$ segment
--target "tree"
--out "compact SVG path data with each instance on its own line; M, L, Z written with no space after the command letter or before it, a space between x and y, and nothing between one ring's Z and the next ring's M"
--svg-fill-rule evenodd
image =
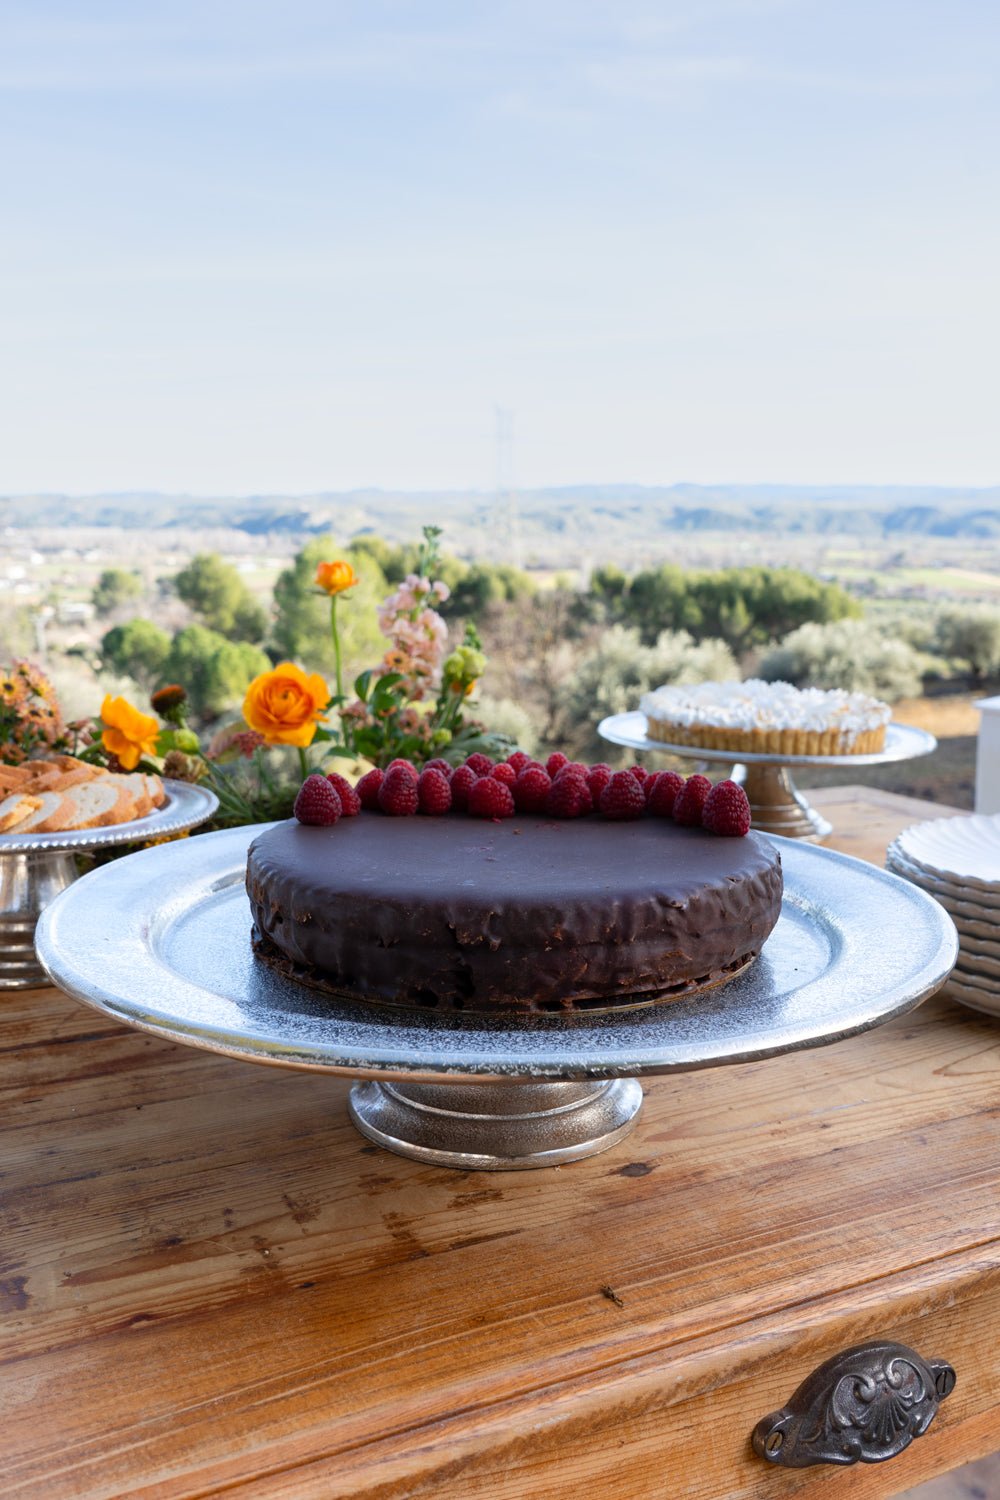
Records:
M249 641L257 643L263 640L268 624L268 614L254 598L236 568L215 554L199 554L174 577L174 587L178 595L201 619L208 628L234 641Z
M453 592L440 611L448 617L479 621L490 606L500 603L522 600L536 591L534 580L520 570L505 564L476 563L463 569L461 563L456 576L449 577L446 567L442 569L442 576Z
M143 585L139 577L135 572L117 568L112 568L102 572L92 593L92 601L98 616L106 617L119 608L137 599L143 593Z
M293 660L331 677L335 665L330 630L330 600L316 588L315 577L317 563L341 557L351 562L359 578L359 584L338 601L338 623L345 668L345 688L357 672L376 663L389 645L377 626L376 607L389 591L384 573L368 551L343 550L328 536L310 541L278 577L274 591L276 615L272 631L273 649L280 658Z
M787 681L794 685L865 692L890 701L919 695L922 685L920 656L909 644L895 637L882 636L863 620L846 619L825 624L809 623L791 633L765 655L760 664L759 675L767 681Z
M192 625L178 632L174 638L163 668L163 679L180 683L186 690L193 713L200 719L213 719L240 703L252 679L270 668L271 662L264 652L250 643L229 641L221 634L199 625Z
M943 611L937 621L934 642L938 652L967 664L973 677L977 681L1000 672L1000 611L984 607L956 608Z
M114 627L103 636L101 643L102 660L115 671L131 678L148 691L152 691L163 679L163 669L171 648L171 637L155 623L143 618L136 618Z
M739 676L736 664L727 646L719 640L707 640L697 643L688 632L663 631L652 646L643 646L638 630L617 625L603 632L564 684L561 696L560 743L581 758L606 758L614 752L596 735L597 725L604 716L638 708L643 693L663 684L733 679Z
M607 588L604 570L594 576L609 618L638 628L645 643L651 644L662 630L687 630L696 638L722 638L737 654L766 644L813 620L820 623L860 615L860 605L840 587L794 569L741 567L690 573L672 564L638 572L623 592Z

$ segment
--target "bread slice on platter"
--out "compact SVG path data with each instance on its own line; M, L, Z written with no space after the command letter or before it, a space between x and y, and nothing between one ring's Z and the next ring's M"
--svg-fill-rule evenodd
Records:
M77 813L76 804L70 796L58 791L44 791L35 799L41 804L23 820L17 824L15 830L18 834L35 833L51 833L65 831L73 827L73 820Z
M0 767L0 793L22 789L31 778L31 772L26 766L9 766L3 763Z
M166 794L160 776L137 772L112 773L71 756L59 755L44 760L28 761L16 767L0 766L0 832L55 833L117 825L141 819L166 802Z
M5 796L0 792L3 799L0 803L0 833L16 831L19 824L40 808L42 799L19 792L12 792Z
M77 829L85 829L117 825L131 820L134 816L135 801L130 792L109 776L73 788L71 795L77 809L77 815L72 826Z

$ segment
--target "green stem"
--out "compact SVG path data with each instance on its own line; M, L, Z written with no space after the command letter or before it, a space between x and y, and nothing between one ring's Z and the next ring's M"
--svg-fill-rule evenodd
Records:
M339 700L343 700L342 670L341 649L337 619L337 610L338 596L334 594L331 598L331 632L334 648L337 694Z
M309 775L309 771L305 748L301 747L297 747L298 751L300 767L303 779Z

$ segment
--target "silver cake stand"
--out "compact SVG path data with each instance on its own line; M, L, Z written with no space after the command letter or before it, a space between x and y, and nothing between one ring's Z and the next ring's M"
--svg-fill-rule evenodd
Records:
M247 1061L359 1078L350 1095L351 1118L365 1136L395 1152L425 1162L465 1169L530 1168L568 1162L610 1148L634 1127L642 1099L640 1077L754 1060L837 1041L876 1026L916 1006L943 983L958 956L956 928L941 906L910 882L851 858L804 843L780 840L786 887L782 914L759 959L731 982L687 999L623 1011L517 1019L435 1014L356 1005L289 980L254 958L250 943L251 914L244 886L247 847L259 826L226 831L146 850L98 869L62 893L44 913L37 932L38 954L55 984L113 1018L168 1039Z
M38 987L50 983L37 959L34 942L37 920L49 903L79 877L75 856L92 850L160 838L186 831L210 818L219 804L214 792L200 787L168 779L163 782L167 797L165 805L143 818L103 828L46 834L28 834L18 838L16 831L0 836L0 990Z
M598 734L608 742L638 750L664 752L699 762L734 764L736 779L741 780L750 802L754 826L758 831L817 842L829 838L833 826L816 811L794 784L788 768L799 767L842 769L881 765L923 756L936 750L936 737L919 728L893 723L887 726L885 748L878 753L850 755L782 756L770 753L744 754L666 742L647 735L647 717L638 710L606 717L598 726Z

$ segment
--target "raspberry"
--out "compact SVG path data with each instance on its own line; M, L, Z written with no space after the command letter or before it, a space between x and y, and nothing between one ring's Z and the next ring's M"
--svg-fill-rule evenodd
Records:
M554 780L564 775L571 774L586 779L589 768L581 762L568 762L560 768L555 775Z
M630 771L622 771L613 774L610 780L601 793L599 805L602 815L612 820L628 820L638 818L645 809L645 797L641 786Z
M740 785L728 779L716 784L707 796L702 815L703 826L716 835L735 837L747 835L751 826L751 809L746 793Z
M398 758L392 761L387 769L387 772L402 768L408 772L415 783L418 778L418 773L413 763L406 759Z
M605 787L610 781L613 774L610 767L601 762L590 769L586 779L593 800L595 805L599 804L600 797Z
M388 769L378 793L378 805L383 812L391 816L409 816L415 814L418 808L418 786L416 778L405 765L397 765Z
M460 808L466 807L470 790L478 779L475 770L467 765L462 765L455 770L450 781L450 788L453 806Z
M384 772L378 768L374 768L363 776L356 784L354 789L357 794L362 808L368 810L375 811L379 809L378 795L385 776Z
M362 805L358 794L354 787L341 775L337 773L327 773L326 779L336 792L341 803L342 816L351 817L359 815Z
M578 817L593 811L593 801L585 779L578 775L560 773L552 784L544 804L546 814L551 817L566 818Z
M465 764L475 771L478 776L483 777L490 775L494 767L494 762L487 756L480 752L475 752L466 759Z
M506 763L500 763L494 767L490 774L492 778L502 782L509 787L512 787L517 778L517 774L514 768Z
M519 812L540 812L544 807L546 798L552 783L548 773L539 765L529 765L518 775L513 788L514 801Z
M629 768L629 772L642 786L646 782L650 774L646 768L640 765Z
M441 771L449 780L454 769L448 762L441 758L435 758L430 760L425 764L424 769L432 769Z
M673 815L676 798L684 786L684 780L677 772L665 771L658 774L646 783L647 808L654 816L669 817Z
M520 751L516 751L509 756L506 763L514 769L515 774L519 774L531 762L531 757L524 752Z
M496 820L513 816L515 809L514 801L510 789L503 783L488 775L476 780L468 795L468 811L474 816Z
M420 775L417 785L419 811L430 816L439 816L447 812L452 806L452 797L448 779L437 767L426 767Z
M674 821L683 826L700 826L702 822L702 815L705 802L711 790L711 783L702 775L695 774L688 778L678 792L673 808Z
M333 826L341 817L341 803L336 791L322 774L315 773L308 776L302 784L295 799L293 811L296 818L302 824L313 826Z
M568 757L561 752L553 752L548 758L545 764L545 768L550 777L554 779L560 769L568 763Z

